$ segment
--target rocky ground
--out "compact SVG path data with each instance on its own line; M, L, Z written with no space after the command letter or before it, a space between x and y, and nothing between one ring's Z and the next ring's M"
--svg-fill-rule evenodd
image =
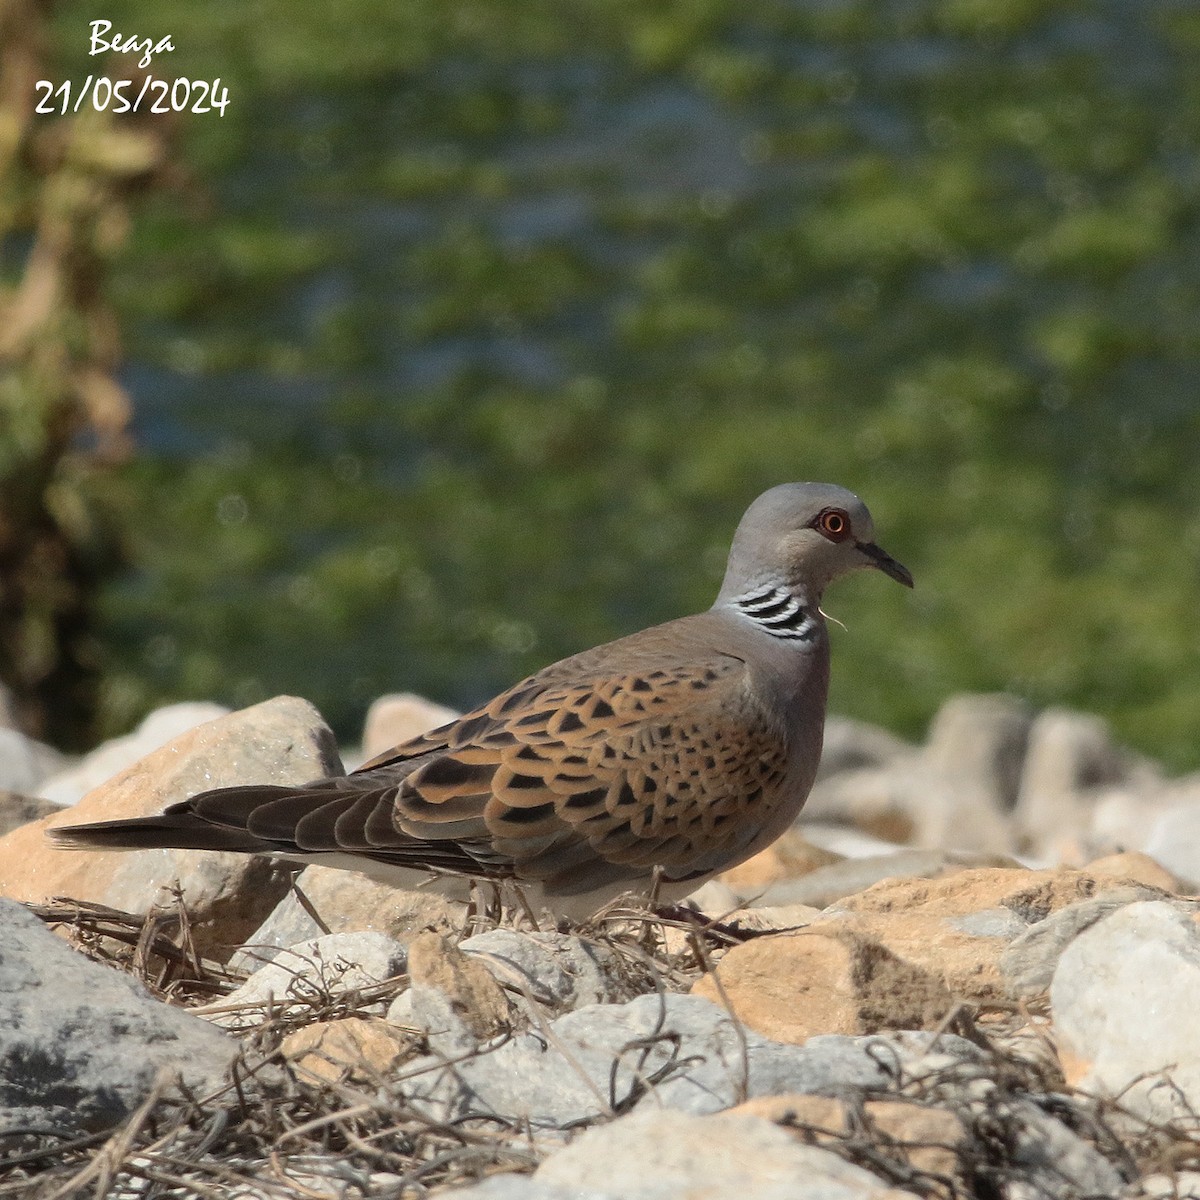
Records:
M576 930L536 929L512 897L477 888L467 903L433 889L408 893L314 866L299 874L242 856L165 851L121 855L54 850L43 836L47 825L153 812L200 789L238 781L299 782L341 769L332 736L309 704L283 697L233 715L203 704L156 712L137 732L75 763L0 727L0 923L0 1197L454 1197L458 1200L822 1200L916 1197L1046 1198L1200 1196L1200 902L1200 777L1173 779L1115 744L1101 720L1065 710L1034 713L1009 696L959 696L945 705L920 748L855 722L832 720L820 779L800 824L771 849L701 890L693 923L619 908ZM445 710L401 696L378 702L363 734L365 756L445 718ZM709 916L759 935L739 943L701 927Z

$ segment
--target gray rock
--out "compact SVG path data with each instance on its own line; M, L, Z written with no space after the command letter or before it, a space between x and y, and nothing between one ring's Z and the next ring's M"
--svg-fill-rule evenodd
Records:
M892 854L901 849L894 840L889 840L867 833L848 825L819 821L809 821L803 817L793 828L799 831L804 840L817 848L845 858L865 858Z
M1032 716L1024 702L1006 695L962 695L945 703L931 726L928 744L918 752L902 746L887 755L840 756L841 770L820 775L805 807L804 822L840 821L900 844L998 854L1010 854L1015 847L1008 815L1017 801L1018 785Z
M469 937L459 944L459 949L480 959L500 985L519 993L526 993L539 1005L560 1012L609 1001L615 994L611 977L616 967L612 952L596 943L587 941L577 936L550 932L525 933L503 927Z
M17 730L0 725L0 789L27 794L35 793L40 786L66 763L65 757L53 748L25 735Z
M1175 803L1154 820L1144 844L1144 851L1178 877L1181 882L1192 888L1200 888L1200 798Z
M257 1025L261 1015L219 1011L234 1006L254 1006L304 1010L325 1004L330 998L372 987L405 971L407 950L404 945L379 933L359 932L327 935L286 948L220 1002L195 1011L207 1015L215 1024L234 1029ZM380 1001L374 1009L380 1016L386 1010L386 1002Z
M42 818L59 810L60 806L50 801L38 797L0 789L0 836L20 826Z
M917 1035L918 1041L831 1036L811 1038L805 1046L782 1045L735 1026L726 1012L697 995L645 995L628 1003L589 1006L484 1049L479 1054L448 1066L436 1056L413 1063L405 1072L404 1091L439 1119L452 1119L470 1113L490 1112L529 1122L536 1129L551 1129L601 1116L609 1110L643 1103L695 1113L713 1113L747 1097L791 1091L835 1095L861 1087L884 1087L896 1077L897 1064L920 1058L933 1035ZM942 1038L938 1045L970 1045L961 1039Z
M0 1126L48 1125L71 1129L104 1129L120 1121L147 1095L160 1069L179 1075L188 1088L203 1094L220 1087L239 1048L234 1040L197 1017L155 1000L133 979L80 956L19 904L0 899L0 999L5 1019L0 1024Z
M649 1108L584 1132L573 1143L549 1157L534 1173L534 1184L559 1188L563 1197L578 1195L580 1181L609 1200L743 1200L860 1200L882 1195L888 1186L876 1176L827 1150L805 1145L787 1131L754 1115L729 1114L707 1117Z
M1180 802L1173 797L1173 786L1148 789L1144 786L1126 786L1102 789L1096 796L1091 811L1083 844L1083 857L1088 860L1126 851L1150 852L1147 848L1149 839L1156 839L1157 845L1153 857L1159 858L1158 850L1165 849L1168 856L1174 855L1173 839L1179 835L1169 830L1164 837L1158 835L1159 819ZM1196 848L1194 841L1189 837L1193 853Z
M880 767L903 758L912 753L912 747L885 729L868 723L837 716L831 716L827 719L817 779L821 780L844 771L870 767Z
M1050 995L1056 1037L1063 1055L1086 1068L1078 1086L1120 1097L1123 1106L1151 1121L1194 1121L1194 1112L1200 1109L1200 1017L1195 998L1200 992L1200 931L1187 911L1165 901L1131 903L1080 933L1064 950L1052 980Z
M1125 1183L1119 1172L1094 1147L1032 1101L1026 1100L994 1107L992 1115L1004 1122L1008 1135L1009 1160L1005 1168L1011 1179L1004 1194L1016 1200L1075 1200L1080 1197L1114 1197ZM1060 1096L1059 1107L1070 1107L1071 1100Z
M86 794L124 769L187 731L230 712L226 707L206 702L188 702L163 707L147 715L133 733L104 742L77 763L65 768L58 766L53 774L47 773L37 790L38 794L61 805L75 804Z
M539 1022L564 1012L613 999L616 965L611 951L573 935L550 933L527 933L501 928L473 936L459 944L456 949L484 968L493 981L508 992L496 992L488 1001L489 1010L502 1005L504 1026L510 1024L509 1007L514 1002L527 1021ZM414 977L412 985L393 1002L386 1015L389 1022L425 1031L431 1050L450 1058L474 1049L486 1032L470 1029L456 1005L477 1009L483 998L469 994L454 998Z
M1052 861L1077 857L1088 840L1095 806L1113 787L1133 783L1149 788L1158 778L1157 770L1144 761L1138 760L1113 742L1108 724L1098 716L1051 708L1039 714L1031 729L1014 818L1020 847Z
M1137 1184L1121 1194L1123 1200L1188 1200L1200 1200L1200 1171L1182 1170L1171 1174L1157 1173L1143 1177Z
M946 917L946 925L974 937L1004 938L1011 941L1025 932L1029 927L1021 917L1007 906L1001 905L996 907L988 908L960 917Z
M728 914L741 906L742 900L738 893L721 880L715 878L707 881L681 901L683 905L711 919L721 920Z
M921 1030L902 1030L877 1034L848 1037L843 1035L819 1035L808 1039L804 1047L844 1053L847 1042L881 1066L890 1087L899 1088L919 1082L924 1095L948 1098L978 1094L980 1083L991 1089L993 1062L979 1047L960 1036Z
M1033 719L1032 709L1023 701L1008 694L964 694L953 697L944 703L931 724L923 758L929 767L955 782L981 788L991 806L1000 811L1010 811L1016 804L1026 748Z
M386 1013L386 1019L391 1024L418 1031L422 1034L431 1052L442 1058L454 1058L476 1051L481 1041L469 1027L462 1013L457 1011L451 998L439 989L419 984L413 984L394 999Z
M874 1197L903 1197L911 1193L889 1190L882 1180L832 1152L805 1144L774 1124L754 1116L734 1113L704 1117L666 1110L647 1109L585 1131L567 1147L550 1156L532 1176L501 1175L472 1186L443 1193L455 1200L748 1200L869 1200Z
M813 786L797 824L807 834L810 825L822 823L841 824L897 844L909 841L913 833L913 823L908 810L910 783L916 756L911 754L884 766L871 766L847 769L818 780Z
M807 821L834 820L849 823L862 830L887 837L892 842L931 848L949 847L957 850L1007 854L1013 847L1011 828L990 787L973 776L952 776L932 766L921 756L913 756L884 767L843 772L816 785L806 805L801 826L807 831Z
M1051 707L1040 714L1030 730L1028 751L1020 782L1020 792L1031 796L1059 793L1074 793L1122 782L1128 775L1128 758L1113 742L1108 722L1098 716Z
M1058 962L1066 948L1080 933L1128 904L1157 897L1153 889L1134 886L1114 888L1097 898L1070 905L1031 926L1026 927L1001 953L999 961L1000 970L1013 996L1028 998L1046 992L1050 986Z
M442 891L462 892L462 881L446 877L445 881L432 879L429 888L409 889L378 882L352 871L311 864L300 873L294 885L230 961L238 969L254 969L256 965L274 958L282 948L322 936L325 932L340 933L363 931L379 932L404 943L425 929L456 930L462 926L465 912L464 901ZM320 927L297 895L299 889L326 928Z
M439 1193L442 1200L613 1200L612 1193L595 1189L582 1183L567 1187L541 1182L526 1175L504 1174L492 1176L476 1184L461 1188L455 1188Z

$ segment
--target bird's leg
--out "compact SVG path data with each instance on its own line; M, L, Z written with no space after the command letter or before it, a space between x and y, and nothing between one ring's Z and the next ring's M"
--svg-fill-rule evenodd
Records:
M486 878L470 878L469 883L469 898L467 912L466 927L475 932L484 932L499 927L502 919L503 907L501 892L501 885L497 880Z

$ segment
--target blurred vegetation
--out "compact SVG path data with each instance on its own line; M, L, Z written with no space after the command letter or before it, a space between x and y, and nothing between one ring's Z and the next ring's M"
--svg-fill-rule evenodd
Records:
M128 457L129 403L113 375L120 357L116 321L104 294L105 275L126 234L129 201L157 180L166 163L167 126L134 121L119 129L95 111L53 125L35 120L32 99L37 79L46 75L42 6L34 0L0 0L0 477L0 680L10 687L15 718L31 732L66 746L82 745L93 731L102 666L94 613L97 592L122 566L118 540L90 485L93 478Z
M175 41L150 70L227 85L228 111L179 118L187 165L202 187L158 202L139 220L111 291L124 323L139 456L101 491L120 515L138 571L103 589L104 725L119 728L150 705L186 695L244 704L283 690L308 695L350 736L374 694L406 687L464 706L554 657L711 602L735 519L756 492L783 479L831 479L856 489L874 509L881 542L915 570L915 594L863 577L840 585L825 606L849 628L834 631L834 707L914 734L952 690L997 688L1106 713L1126 739L1180 767L1200 765L1200 502L1200 159L1200 14L1171 0L760 0L425 0L223 5L112 0L104 14L119 31ZM55 78L84 78L90 6L70 1L55 10Z

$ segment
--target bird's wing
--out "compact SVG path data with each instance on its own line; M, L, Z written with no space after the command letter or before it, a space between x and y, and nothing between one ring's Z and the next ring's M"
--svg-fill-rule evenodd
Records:
M552 882L555 891L582 891L619 875L639 876L657 864L669 880L705 875L738 858L779 796L787 767L787 733L748 687L744 661L731 655L713 654L703 662L602 674L570 683L531 676L472 713L380 757L348 777L315 783L304 789L223 789L186 802L198 816L222 826L236 826L265 843L312 852L358 853L386 862Z

